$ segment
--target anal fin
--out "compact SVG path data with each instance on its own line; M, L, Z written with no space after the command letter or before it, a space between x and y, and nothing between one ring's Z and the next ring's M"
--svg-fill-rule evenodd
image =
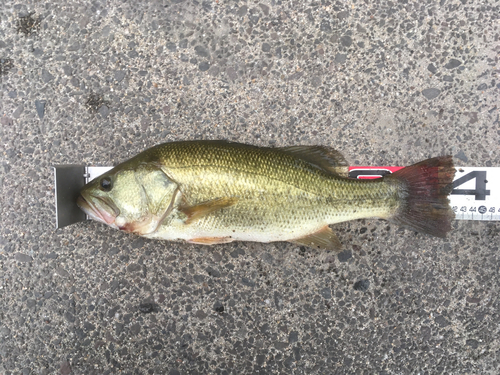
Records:
M302 245L316 249L327 250L333 250L337 251L341 249L341 244L338 238L329 226L325 226L318 231L309 235L289 241L289 242L297 244Z
M224 208L234 205L238 200L237 198L220 198L201 203L196 205L184 207L180 207L179 210L187 216L185 224L189 224L211 213Z

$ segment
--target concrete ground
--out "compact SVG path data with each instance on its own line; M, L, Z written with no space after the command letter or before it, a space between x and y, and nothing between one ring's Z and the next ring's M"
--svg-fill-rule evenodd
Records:
M310 250L286 243L236 243L209 247L145 240L89 221L55 231L53 164L71 163L113 165L149 147L167 141L193 139L225 139L265 146L320 144L338 148L353 165L406 165L432 156L452 154L458 166L500 166L499 94L500 6L498 1L459 0L423 1L181 1L38 1L3 0L0 6L0 189L0 372L4 374L376 374L497 374L500 366L500 283L499 222L455 222L447 239L435 239L376 220L362 220L334 226L345 249L339 254Z

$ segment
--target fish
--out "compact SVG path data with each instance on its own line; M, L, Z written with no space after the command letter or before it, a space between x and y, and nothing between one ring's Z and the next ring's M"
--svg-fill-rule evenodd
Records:
M220 140L171 141L148 149L115 167L83 187L76 203L90 218L114 228L148 238L211 245L240 241L269 242L286 241L311 248L338 251L342 245L330 225L355 219L380 218L415 231L442 238L450 231L454 214L449 205L448 196L451 192L455 172L452 156L441 156L425 160L378 179L362 180L348 178L348 163L341 153L327 146L294 146L275 148L263 147Z

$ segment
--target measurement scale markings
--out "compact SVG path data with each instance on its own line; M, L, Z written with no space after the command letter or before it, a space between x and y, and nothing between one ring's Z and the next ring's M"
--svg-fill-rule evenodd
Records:
M460 220L500 221L500 167L458 167L452 187L453 189L449 197L451 207L455 214L455 219ZM113 168L111 167L100 167L77 165L60 165L55 167L56 227L60 228L84 220L85 216L77 206L75 201L82 186ZM386 166L370 167L349 167L349 178L370 179L379 178L395 172L403 167Z
M452 187L453 189L450 195L450 205L455 213L457 220L473 220L496 221L500 220L500 167L458 167ZM378 178L394 172L404 167L364 167L349 167L349 175L351 178L368 179Z

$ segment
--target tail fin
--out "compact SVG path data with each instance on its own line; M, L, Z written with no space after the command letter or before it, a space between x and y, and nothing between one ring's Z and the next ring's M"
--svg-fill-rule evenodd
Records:
M451 155L428 159L400 170L385 178L397 179L401 188L401 198L403 202L395 214L389 220L397 224L405 226L413 230L439 237L444 237L451 229L451 221L455 216L449 205L448 195L451 193L453 180L455 172Z

